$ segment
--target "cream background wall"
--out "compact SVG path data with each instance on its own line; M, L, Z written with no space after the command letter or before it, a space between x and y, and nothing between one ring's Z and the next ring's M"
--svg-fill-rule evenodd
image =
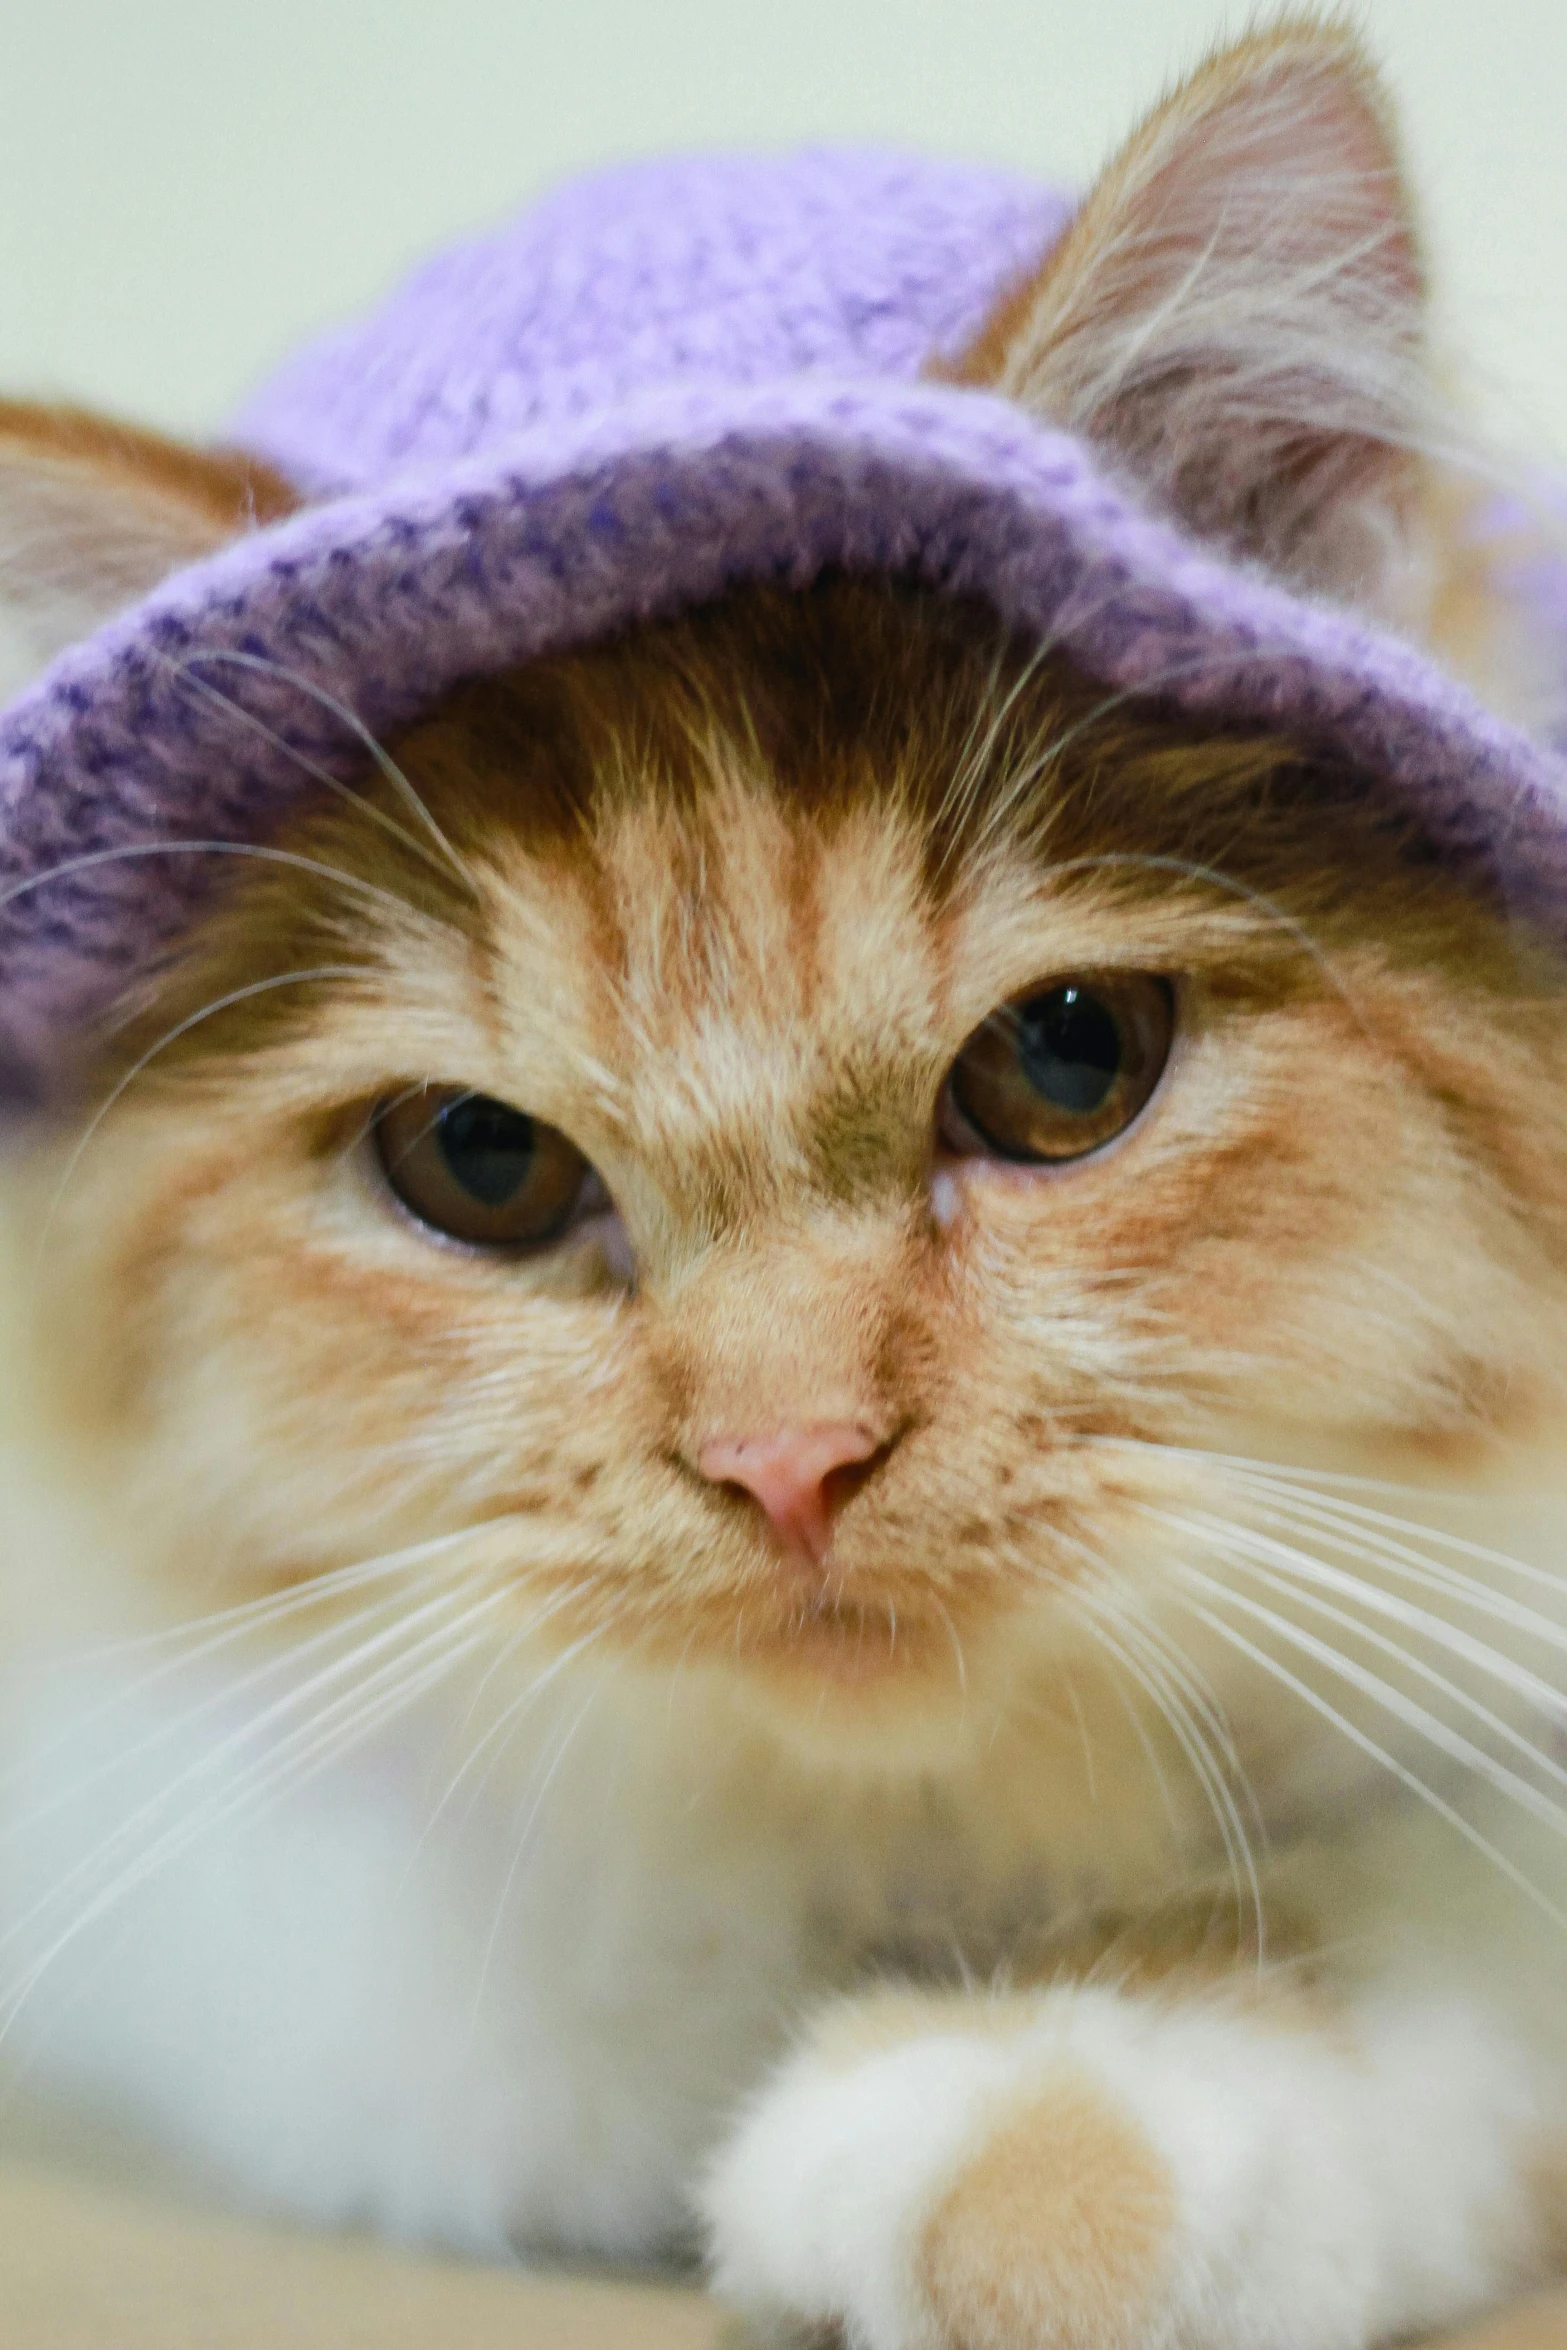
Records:
M1208 0L564 0L0 0L0 385L12 392L86 399L177 430L213 433L246 387L308 330L367 304L411 261L444 239L499 218L546 184L605 159L706 143L778 148L809 140L867 138L998 160L1081 181L1164 81L1245 16ZM1448 323L1486 405L1514 447L1567 456L1567 136L1567 0L1368 0L1356 11L1399 92Z

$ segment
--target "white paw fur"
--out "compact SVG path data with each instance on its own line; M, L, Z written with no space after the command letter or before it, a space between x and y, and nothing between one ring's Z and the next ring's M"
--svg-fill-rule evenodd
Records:
M1495 2227L1532 2105L1523 2070L1466 2009L1372 2012L1318 2027L1229 2000L1178 2006L1091 1988L979 2001L888 1995L838 2009L777 2073L713 2169L703 2196L718 2290L773 2336L838 2328L854 2350L1352 2350L1483 2304L1528 2232Z

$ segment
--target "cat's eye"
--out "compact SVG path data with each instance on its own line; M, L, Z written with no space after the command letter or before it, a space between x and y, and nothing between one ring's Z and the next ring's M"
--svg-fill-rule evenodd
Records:
M971 1037L954 1065L943 1096L939 1131L946 1146L966 1156L981 1150L1018 1163L1053 1163L1079 1158L1102 1147L1127 1127L1150 1098L1168 1059L1174 1028L1174 993L1167 979L1145 974L1105 973L1063 977L996 1011Z
M462 1088L420 1087L394 1097L376 1109L372 1130L381 1168L392 1192L415 1217L438 1232L476 1246L525 1248L560 1239L602 1190L586 1159L560 1131L496 1099Z

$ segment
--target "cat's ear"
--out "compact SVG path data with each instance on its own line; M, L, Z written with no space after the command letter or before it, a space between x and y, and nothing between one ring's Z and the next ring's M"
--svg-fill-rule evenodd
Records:
M171 571L212 551L250 527L285 514L296 501L287 486L266 468L232 453L207 453L73 410L0 402L0 703L7 700L57 653L146 592Z
M1377 610L1397 608L1417 475L1411 452L1428 423L1424 274L1386 102L1356 39L1330 26L1302 22L1250 38L1218 54L1154 111L1116 157L1039 273L1010 291L950 376L993 388L1101 446L1154 500L1198 532L1298 583Z

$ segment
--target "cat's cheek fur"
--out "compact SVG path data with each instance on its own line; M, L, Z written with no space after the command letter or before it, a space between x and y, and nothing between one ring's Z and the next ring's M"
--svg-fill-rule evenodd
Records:
M1090 1986L973 2000L949 1995L873 1994L836 2009L773 2078L711 2171L703 2196L718 2288L774 2341L840 2337L854 2350L1332 2350L1348 2350L1485 2302L1539 2261L1539 2224L1522 2179L1540 2124L1528 2063L1471 2004L1389 2003L1315 2017L1241 2001L1174 2002Z

